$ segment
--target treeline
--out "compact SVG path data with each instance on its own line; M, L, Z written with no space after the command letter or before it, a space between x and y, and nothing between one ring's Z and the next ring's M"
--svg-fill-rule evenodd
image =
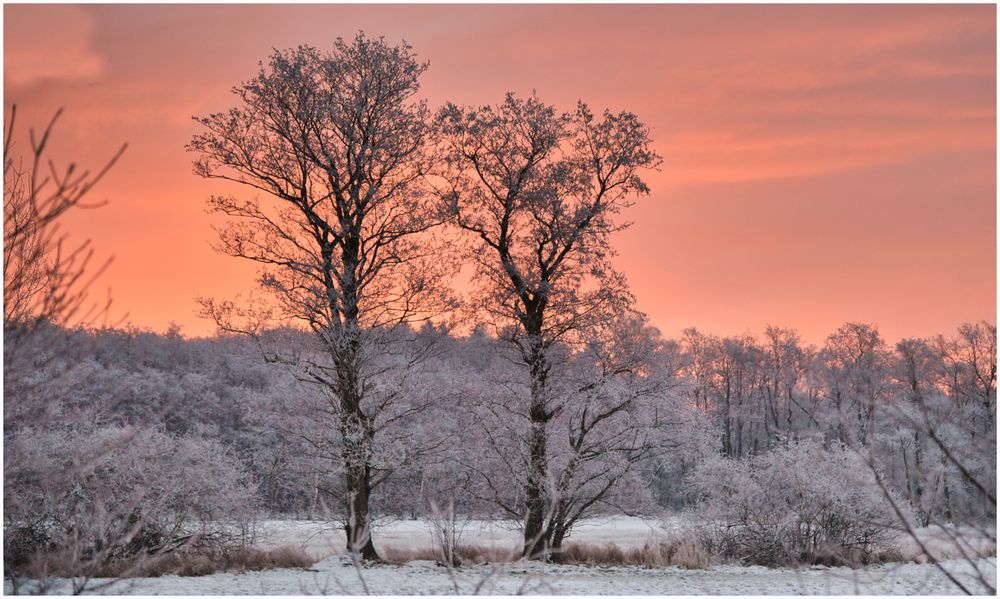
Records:
M892 347L870 325L847 323L818 347L804 343L794 330L769 327L762 336L716 337L690 328L678 339L663 339L651 328L642 329L649 355L630 397L643 396L620 426L601 430L601 445L591 449L597 480L614 480L618 488L599 497L598 511L622 507L652 512L658 507L682 508L693 501L684 478L706 457L747 458L808 438L870 449L890 484L909 499L924 524L931 515L949 520L990 515L994 508L976 488L995 485L996 331L989 323L965 324L954 335L904 340ZM36 370L8 375L5 428L9 454L20 446L10 442L22 431L39 431L55 421L68 428L147 427L177 438L193 437L217 444L250 475L256 504L263 512L299 517L326 517L339 511L340 473L336 465L336 434L329 434L324 447L322 425L309 406L318 389L298 381L289 368L261 361L257 341L238 336L188 340L172 331L163 335L137 330L55 330L45 341L65 350ZM460 511L486 516L516 517L503 509L523 472L496 445L502 423L518 410L517 397L531 384L510 367L503 344L481 331L459 337L429 327L408 335L434 338L432 354L406 384L406 430L385 430L385 449L375 462L384 471L385 487L372 499L378 515L414 516L427 514L431 503L454 499ZM615 455L613 442L626 430L643 434L642 444L629 442L630 455ZM274 333L281 343L308 349L311 336L287 330ZM573 449L554 442L550 453L564 463ZM574 431L571 417L563 426L569 438Z

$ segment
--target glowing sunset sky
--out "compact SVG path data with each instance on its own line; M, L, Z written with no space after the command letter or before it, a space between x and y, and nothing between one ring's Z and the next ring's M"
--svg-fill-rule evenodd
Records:
M130 149L94 194L111 202L106 208L76 214L66 225L75 237L92 238L101 255L116 257L98 287L111 286L115 312L140 326L162 331L173 320L189 335L209 334L214 326L195 317L195 296L229 298L254 286L253 266L215 253L205 198L229 189L194 176L185 146L198 127L189 119L233 106L230 87L252 76L271 50L305 43L327 48L336 36L351 38L358 29L394 42L405 38L430 65L421 94L431 103L495 104L509 90L538 96L567 110L580 98L595 108L630 109L651 125L664 168L648 178L653 191L626 214L635 225L616 239L619 267L627 274L640 307L667 336L691 325L716 334L759 333L767 323L798 328L808 341L819 342L845 320L876 322L887 339L951 332L962 321L996 318L996 6L742 6L301 6L4 6L5 117L12 102L19 104L19 123L41 125L59 105L68 109L56 135L54 154L96 168L125 140Z

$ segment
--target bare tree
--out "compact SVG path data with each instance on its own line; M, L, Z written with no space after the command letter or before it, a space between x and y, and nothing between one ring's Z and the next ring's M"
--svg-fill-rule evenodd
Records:
M109 303L90 302L90 286L111 260L95 266L91 241L73 242L61 226L70 211L101 206L105 203L89 201L94 186L110 171L127 147L123 145L97 172L78 168L74 162L63 168L48 157L49 146L62 110L58 110L40 133L29 129L27 150L18 147L16 106L11 108L4 136L4 438L9 451L4 453L4 488L5 572L16 592L18 577L26 568L43 577L54 571L74 574L74 591L87 589L94 569L116 548L131 542L147 518L134 516L118 490L100 486L90 505L101 504L101 516L90 523L96 527L128 520L125 526L106 526L98 547L76 526L69 528L72 534L59 536L52 505L81 495L80 486L66 483L86 475L89 465L108 457L115 451L128 450L134 437L123 434L115 442L74 452L73 458L54 461L24 459L28 455L52 449L54 438L64 439L88 428L87 412L62 409L73 398L75 337L65 329L90 325L106 313Z
M651 146L648 128L632 112L606 113L598 120L582 101L573 113L563 115L534 96L524 100L510 94L496 107L464 108L449 104L440 111L437 122L441 134L445 164L443 194L453 222L475 240L471 251L480 295L475 302L480 319L489 322L515 349L530 378L530 403L522 416L527 426L528 471L523 487L525 557L543 556L551 541L546 532L553 509L547 492L549 425L562 409L552 388L552 349L559 343L580 343L581 334L610 319L619 318L631 309L632 300L623 276L612 269L610 235L626 227L613 218L631 203L631 198L649 192L639 173L661 163Z
M765 372L765 390L766 396L764 424L769 446L793 433L796 410L802 406L797 398L799 385L802 377L803 365L806 359L799 334L795 330L768 326L764 334Z
M4 142L4 322L11 330L7 334L27 333L42 322L70 324L73 319L94 316L96 308L86 309L88 283L102 271L103 267L88 272L87 268L94 255L89 239L72 247L59 225L60 218L70 210L101 206L103 202L85 203L85 197L113 166L128 146L123 145L96 174L88 170L79 171L74 162L61 169L45 156L52 133L63 109L58 110L40 135L33 129L29 131L30 152L15 156L14 132L16 121L16 105L9 115Z
M664 448L663 433L670 427L672 414L665 414L664 395L676 382L677 365L672 363L657 330L649 326L643 317L625 318L591 331L591 341L571 359L566 377L575 382L568 397L560 398L556 430L550 442L550 498L554 511L543 536L550 544L554 559L559 560L562 544L576 523L604 503L627 511L642 505L642 482L627 488L626 497L615 497L615 491L627 482L635 482L638 464Z
M92 281L104 270L109 261L93 268L94 251L89 240L74 244L60 226L65 214L72 210L100 206L103 202L89 202L88 194L117 161L127 146L122 146L102 168L95 172L79 169L73 162L62 169L46 155L53 132L62 110L58 110L40 134L31 128L27 137L31 147L20 152L15 144L16 106L12 106L4 137L4 234L3 257L4 283L4 343L5 425L10 426L19 410L24 407L32 386L30 373L51 362L54 353L46 334L53 326L84 325L105 313L108 304L89 304L88 295ZM34 408L51 407L51 402L35 402Z
M773 356L750 334L724 338L703 334L693 328L684 331L684 342L688 356L685 370L691 381L690 392L696 406L713 414L718 423L720 452L725 456L738 458L758 451L762 444L768 448L778 432L771 430L771 421L774 417L778 379L769 363Z
M979 424L985 431L995 427L997 363L997 330L995 325L984 321L979 323L966 323L960 326L957 337L949 340L939 335L933 343L941 359L940 366L942 382L961 405L972 404L980 414Z
M438 208L424 188L428 108L414 98L427 63L419 63L408 44L393 46L360 33L350 42L338 39L329 53L306 46L275 52L257 76L233 89L240 106L196 120L207 130L195 136L188 148L199 155L194 172L204 177L232 181L264 194L269 200L211 197L210 210L232 218L219 232L219 251L260 264L260 286L275 301L265 310L244 310L229 302L203 301L204 311L225 330L259 335L265 322L297 322L313 332L318 349L270 357L297 365L301 379L318 387L324 396L316 414L325 420L324 439L311 438L318 451L340 463L343 475L348 547L366 559L378 559L370 534L369 502L372 491L392 470L380 469L375 455L379 434L388 424L403 420L420 406L400 406L401 388L384 382L412 365L425 350L400 349L407 326L428 320L443 309L448 262L439 259L429 230L441 221ZM338 437L339 456L328 455L332 437Z

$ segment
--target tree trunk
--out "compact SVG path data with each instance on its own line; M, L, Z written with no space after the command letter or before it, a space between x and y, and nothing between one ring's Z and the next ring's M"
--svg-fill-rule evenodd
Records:
M942 465L944 469L941 474L942 486L943 486L944 506L944 517L946 521L950 522L954 519L952 518L951 499L951 495L948 484L947 465L945 458L942 457Z
M722 441L722 447L723 455L727 457L733 457L732 440L732 421L730 413L729 402L728 397L723 408L722 422L723 420Z
M372 487L370 461L374 435L372 424L361 404L358 357L361 346L361 337L353 302L346 314L347 325L340 339L340 345L335 363L337 367L341 414L341 434L343 441L343 455L345 478L346 524L347 552L360 554L362 559L376 561L380 560L372 541L369 504Z
M916 510L916 514L919 526L924 527L928 525L929 517L924 508L923 493L924 495L923 462L923 441L920 435L920 430L914 431L914 471L913 500Z
M547 426L550 415L547 408L545 389L548 366L542 345L540 331L530 335L528 359L532 382L529 416L530 427L528 444L529 458L529 470L524 489L527 516L525 522L523 556L530 559L545 559L548 552L551 532L546 524L547 496L545 485L547 477Z
M349 553L358 552L363 560L380 560L372 542L369 503L371 491L371 469L369 464L372 441L372 432L367 417L361 409L356 394L352 395L347 401L342 400L344 404L351 404L351 410L344 410L342 421L342 434L344 442L343 455L345 477L346 525L347 549Z
M369 511L370 485L370 468L366 465L353 465L348 467L347 478L347 519L345 527L347 542L347 551L351 554L358 554L363 561L379 561L380 558L373 545L371 531Z
M793 428L793 405L792 398L793 392L790 386L787 390L787 398L786 405L787 409L786 422L786 428L787 434L790 438Z
M336 367L340 407L346 494L346 520L345 529L348 553L358 553L365 561L379 561L380 557L373 546L369 504L372 486L370 461L374 437L373 423L363 408L360 386L360 353L362 345L362 335L359 317L359 290L356 272L359 261L360 240L357 233L360 229L360 215L352 227L344 227L353 234L346 235L342 251L343 272L337 284L342 293L340 308L343 326L332 355ZM332 303L331 310L336 311L338 304Z
M744 451L743 419L742 412L739 405L743 402L737 402L737 411L735 431L736 441L735 455L739 458L742 458Z
M562 563L563 559L561 555L561 547L567 531L565 527L560 525L555 527L552 534L551 543L551 556L553 562L558 563Z

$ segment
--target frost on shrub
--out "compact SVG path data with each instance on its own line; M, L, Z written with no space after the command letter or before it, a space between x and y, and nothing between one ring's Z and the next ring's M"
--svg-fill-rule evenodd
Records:
M828 450L816 441L804 441L773 450L765 455L739 460L714 457L701 463L688 478L688 486L698 499L694 510L702 524L703 541L713 553L749 564L772 566L806 563L847 564L869 563L885 559L895 552L893 523L898 520L871 471L860 457L842 446L836 446Z
M173 437L158 430L107 427L94 430L44 431L22 430L7 439L5 449L4 522L5 570L27 568L37 574L47 572L80 575L107 562L176 547L187 542L245 541L255 492L243 468L216 443L197 438Z

